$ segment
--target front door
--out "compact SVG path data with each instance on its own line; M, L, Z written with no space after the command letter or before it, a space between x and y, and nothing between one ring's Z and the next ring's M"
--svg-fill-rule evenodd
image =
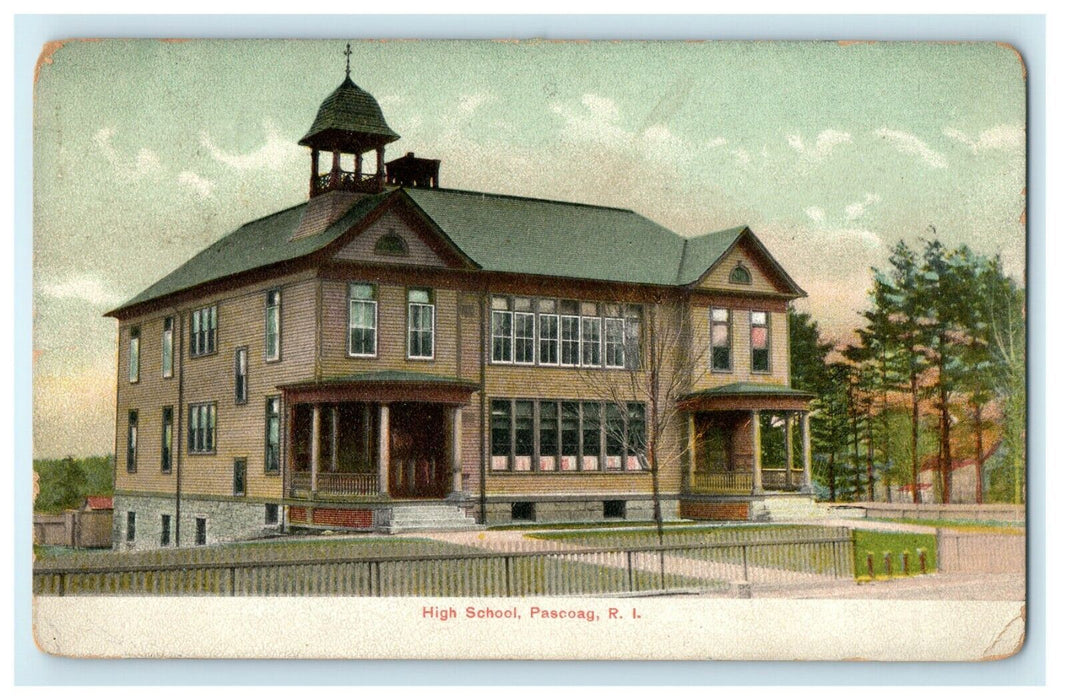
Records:
M445 446L444 411L442 406L422 403L398 403L390 405L390 455L389 494L395 498L443 498L447 493L450 469L446 457Z

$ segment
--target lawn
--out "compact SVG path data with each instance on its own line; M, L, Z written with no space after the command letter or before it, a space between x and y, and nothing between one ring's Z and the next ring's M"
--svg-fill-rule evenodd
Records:
M922 574L919 550L926 551L926 573L937 573L937 540L934 534L888 532L858 529L853 531L856 579L861 580L870 580L867 557L869 553L872 558L875 578L886 578L885 553L890 552L891 576L912 575ZM903 552L907 552L907 568L903 569Z
M869 518L876 521L917 525L939 528L946 528L969 532L979 532L991 534L1009 534L1014 535L1025 534L1025 526L1018 523L999 521L947 520L938 519L890 518Z

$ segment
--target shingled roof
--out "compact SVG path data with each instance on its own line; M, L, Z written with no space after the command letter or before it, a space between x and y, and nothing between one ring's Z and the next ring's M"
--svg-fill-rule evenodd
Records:
M328 138L331 132L338 132L336 138L351 139L353 134L359 134L374 139L383 144L392 142L400 138L387 124L381 109L374 97L362 89L347 76L341 85L322 102L311 127L299 143L306 146L317 146L320 138Z
M245 224L204 250L108 315L203 284L315 253L343 235L390 201L405 201L443 233L479 270L665 286L689 285L698 280L748 229L742 226L688 240L631 210L449 189L391 188L380 194L361 198L339 219L320 233L293 239L307 202Z

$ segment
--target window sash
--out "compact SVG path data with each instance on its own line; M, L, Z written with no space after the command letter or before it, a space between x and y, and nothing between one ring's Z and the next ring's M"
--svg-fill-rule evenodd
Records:
M556 470L558 466L558 457L560 449L560 436L559 403L555 401L539 401L538 427L539 426L538 444L540 460L539 470Z
M280 399L276 397L267 398L266 407L265 432L265 449L264 470L268 473L277 473L280 469Z
M138 411L129 411L128 416L127 447L127 452L126 456L127 462L127 473L135 473L137 469L138 433Z
M534 349L535 345L534 314L526 312L514 312L514 359L516 364L523 364L532 365L535 361Z
M161 361L162 375L165 379L173 376L173 341L174 337L173 324L173 317L168 317L164 319L164 328L162 336L162 356Z
M191 326L190 353L194 356L210 354L215 352L216 346L217 316L217 306L212 306L199 309L191 314Z
M492 361L496 363L511 363L513 358L513 319L512 312L493 310L491 319Z
M408 359L434 359L434 315L435 309L434 305L418 302L410 302L408 317Z
M582 367L601 367L601 317L582 317L581 329Z
M244 496L246 491L247 471L247 463L245 459L234 459L233 486L233 496Z
M164 473L170 473L172 465L173 443L173 408L168 406L163 408L162 417L161 442L161 471Z
M539 314L539 363L543 365L554 366L559 364L559 334L560 327L559 316L555 314Z
M170 542L171 518L170 514L161 514L161 540L160 542L161 546L169 546Z
M265 315L265 347L264 356L267 361L279 360L280 356L280 342L281 338L280 319L280 292L275 290L267 293Z
M728 309L712 308L711 313L711 359L713 371L728 371L732 370L731 335L731 323L730 313Z
M572 367L581 365L581 322L579 316L560 316L560 365Z
M605 318L603 322L604 326L604 359L605 367L612 368L626 368L625 337L625 324L623 318Z
M235 377L234 381L235 403L240 404L246 403L248 398L248 383L247 348L238 348L235 352L235 363L234 367Z
M216 409L215 404L190 404L189 409L189 431L188 452L193 453L210 453L215 451Z
M351 298L349 304L349 355L361 357L376 357L377 346L376 346L378 306L376 301L363 299Z
M140 351L140 337L138 327L130 330L129 349L129 383L135 383L139 381Z
M770 372L770 339L768 318L766 312L757 312L753 311L750 317L751 368L753 372Z

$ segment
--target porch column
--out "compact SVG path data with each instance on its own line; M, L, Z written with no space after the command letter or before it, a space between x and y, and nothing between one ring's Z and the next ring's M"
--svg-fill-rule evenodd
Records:
M384 153L384 147L378 147L376 150L377 169L376 174L379 181L380 182L384 181L385 176Z
M339 434L339 406L335 404L331 406L331 449L330 472L335 473L338 471L338 456Z
M313 495L317 490L317 478L319 466L321 439L321 408L319 404L312 404L312 428L310 452L310 489Z
M319 153L318 149L312 149L311 162L310 192L310 196L314 197L317 193L318 183L318 169Z
M794 464L794 453L792 439L794 416L793 412L787 412L785 415L785 438L786 460L786 488L789 489L793 486L792 479L792 475Z
M760 411L754 409L751 413L752 430L753 463L753 493L762 493L763 489L762 484L762 457L761 442Z
M802 450L803 452L803 476L802 491L808 493L812 493L811 468L811 455L810 424L809 413L805 411L801 413Z
M389 414L389 405L383 402L379 407L378 471L379 475L379 494L388 496L388 490L390 455Z
M451 453L452 475L452 492L459 495L462 491L462 406L456 406L451 409Z
M340 152L337 150L333 150L332 156L333 154L330 176L330 184L333 188L338 185L340 181L340 173L341 169L340 160Z
M688 460L687 467L685 474L685 482L682 486L687 490L693 489L696 467L696 460L697 442L695 420L695 412L690 412L687 417Z
M358 181L362 175L363 165L363 159L362 154L357 153L355 156L355 170Z

